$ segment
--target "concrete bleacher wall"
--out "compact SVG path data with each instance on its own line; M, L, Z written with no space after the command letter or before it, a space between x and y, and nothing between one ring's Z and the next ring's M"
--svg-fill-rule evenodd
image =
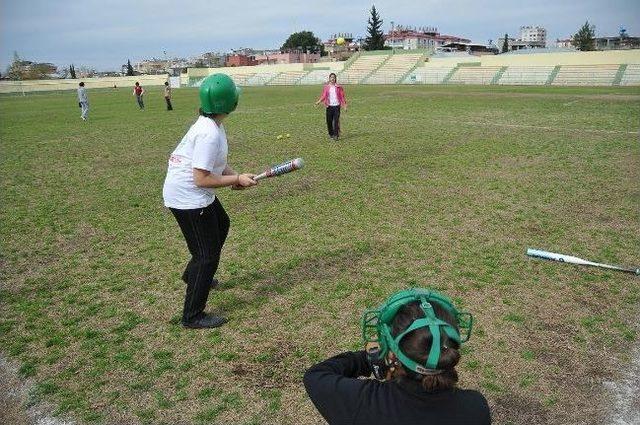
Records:
M509 66L495 84L508 85L545 85L549 79L549 78L555 67L554 65L544 66Z
M502 67L496 66L460 66L446 82L452 84L467 84L486 85L492 82Z
M304 76L299 80L298 84L306 85L313 84L323 84L328 81L329 75L332 71L328 69L314 69Z
M367 78L363 83L370 84L395 84L412 69L417 66L424 56L423 52L418 53L398 54L394 54Z
M349 67L339 74L338 79L341 84L358 84L378 68L387 60L389 60L390 52L385 54L372 54L362 55L355 60Z
M296 84L300 77L314 70L322 70L328 73L333 72L337 73L343 70L344 62L319 62L321 63L307 64L298 63L290 64L281 64L235 67L207 68L190 68L186 71L188 76L186 85L191 86L199 86L202 80L209 75L216 73L223 73L229 75L240 85L258 85L271 84L278 85L278 81L285 81L280 84ZM242 79L239 84L237 80L239 76L243 76L248 74L252 74L251 78ZM281 79L279 74L283 74Z
M302 77L308 73L309 71L304 70L300 71L287 71L279 73L276 77L267 83L269 85L296 85Z
M246 80L245 85L250 86L260 86L264 85L270 81L279 74L276 72L267 72L263 73L258 73Z
M572 52L542 53L522 54L518 54L484 55L479 57L481 66L526 66L587 65L640 64L640 49L634 50L600 51L580 52L581 51Z
M152 86L163 85L168 80L167 75L141 75L137 76L113 77L66 79L12 81L0 81L0 93L25 93L29 92L46 91L77 90L79 82L83 81L87 89L103 88L122 87L133 87L135 82L139 82L142 86Z
M550 84L554 86L609 86L617 84L616 77L622 65L628 65L619 82L620 85L627 85L625 78L629 71L634 69L635 64L640 64L640 50L616 50L618 51L565 52L518 55L507 54L481 57L481 67L498 66L507 66L506 70L496 83L501 84L512 84L531 85ZM556 76L552 75L553 69L557 66L558 70ZM549 69L546 81L544 77Z
M251 81L255 82L260 79L257 75L266 74L278 74L282 72L295 71L302 71L305 65L300 63L298 64L286 64L264 65L251 66L233 67L207 68L188 68L187 72L188 76L188 81L187 85L191 87L198 87L204 78L215 73L222 73L228 75L233 78L238 85L250 85L246 83ZM243 76L251 73L251 78L243 78Z
M631 64L627 66L627 67L621 79L620 84L622 86L640 86L640 64Z
M286 64L215 68L190 68L180 76L181 86L197 87L206 76L215 73L224 73L231 76L240 86L319 84L326 82L330 72L338 73L338 83L345 84L372 83L438 84L447 83L455 84L554 85L616 85L627 86L640 85L640 49L634 50L584 52L565 52L474 56L428 57L426 63L419 59L413 63L400 57L420 54L415 52L394 53L390 51L362 52L348 62L323 62L311 64ZM137 80L144 86L160 86L167 80L167 75L141 75L129 77L114 77L56 80L0 81L0 93L71 90L77 89L79 81L84 81L87 88L132 87Z
M447 67L454 67L460 64L480 64L481 59L477 56L467 55L469 56L462 56L440 57L430 57L424 64L424 66Z
M448 66L428 66L418 67L414 70L404 79L402 83L409 84L442 84L445 78L450 75L455 68L455 66L450 65Z
M447 77L449 77L452 71L461 64L480 65L480 57L468 55L451 55L453 56L435 57L429 57L406 76L402 83L409 84L442 84Z
M470 56L432 57L422 66L416 68L402 82L409 84L439 84L443 83L466 84L543 85L547 84L558 85L609 86L618 84L623 85L640 85L640 59L640 49L619 51L571 52L488 55L476 57ZM447 71L454 71L451 75L447 75ZM554 74L556 67L558 72Z
M609 86L613 85L616 76L620 67L618 64L608 65L601 64L599 65L562 65L557 75L551 84L561 86L565 85L578 86Z

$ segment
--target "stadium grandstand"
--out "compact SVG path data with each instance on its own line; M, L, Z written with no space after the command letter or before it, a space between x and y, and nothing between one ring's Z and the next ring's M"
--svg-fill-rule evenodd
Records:
M570 51L557 51L477 56L460 54L444 55L421 50L359 52L344 62L301 63L211 68L189 68L180 78L180 86L197 87L207 75L221 72L230 75L239 86L303 85L322 84L327 81L329 73L336 72L340 84L441 84L498 85L603 86L640 86L640 49L628 50L584 52ZM67 90L77 88L77 80L35 80L31 81L0 81L0 93ZM142 85L162 85L167 80L165 75L142 75L134 77L119 77L89 78L84 80L88 88L94 88L133 85L133 81L140 81Z

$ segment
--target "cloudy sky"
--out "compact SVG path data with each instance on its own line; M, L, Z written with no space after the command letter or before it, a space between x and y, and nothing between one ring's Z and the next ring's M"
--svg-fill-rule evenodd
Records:
M363 1L309 0L305 1L283 0L278 1L236 0L227 1L203 0L65 0L0 0L0 71L4 72L12 60L14 50L24 59L66 66L73 62L77 67L88 66L100 70L117 70L128 58L133 62L152 57L164 58L163 50L171 57L189 57L208 51L226 51L238 47L278 48L291 32L309 29L323 40L337 32L350 32L356 35L365 35L370 6L374 3L384 21L384 30L390 29L390 22L410 26L436 26L441 33L463 36L483 43L507 33L515 36L520 25L541 25L547 29L549 40L568 37L587 19L594 24L598 35L616 35L622 25L630 35L640 35L640 0L475 0L405 0Z

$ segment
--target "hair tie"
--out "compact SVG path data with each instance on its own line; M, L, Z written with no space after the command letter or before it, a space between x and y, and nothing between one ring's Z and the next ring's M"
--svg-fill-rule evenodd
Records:
M428 376L438 375L444 373L444 370L442 369L425 369L418 373Z
M445 370L441 369L429 369L419 365L416 369L416 372L421 375L429 376L442 374Z

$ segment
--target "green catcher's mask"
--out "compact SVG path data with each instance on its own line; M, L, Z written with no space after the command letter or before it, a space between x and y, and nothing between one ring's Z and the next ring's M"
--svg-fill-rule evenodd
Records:
M211 114L228 114L232 112L236 109L238 102L240 90L235 84L231 77L225 74L218 73L208 76L201 84L199 92L201 109L204 113Z
M445 332L448 337L460 344L468 340L472 331L473 318L470 313L458 311L449 298L435 291L418 288L413 288L395 293L382 305L377 309L365 311L362 318L362 334L364 342L377 342L380 348L379 357L384 359L389 351L393 352L401 363L412 371L422 374L428 374L430 370L437 369L441 351L441 331ZM423 366L403 353L400 348L400 342L409 333L420 328L428 328L433 337L427 360ZM401 306L418 301L426 317L415 319L406 330L402 332L394 338L392 334L393 321ZM458 329L447 322L436 317L432 303L436 303L452 315L458 323Z

